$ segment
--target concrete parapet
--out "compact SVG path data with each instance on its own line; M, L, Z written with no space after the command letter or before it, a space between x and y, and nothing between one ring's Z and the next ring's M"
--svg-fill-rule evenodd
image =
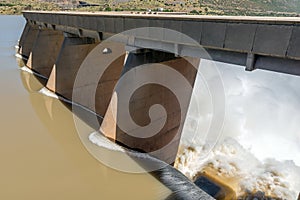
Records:
M300 22L299 18L273 17L225 16L221 16L161 15L144 15L98 12L100 13L75 13L26 11L23 14L29 23L37 25L42 28L50 28L73 34L76 34L82 37L90 37L100 40L104 40L112 35L120 33L127 30L145 27L155 27L161 29L153 32L150 28L146 34L140 35L139 31L132 32L131 37L135 40L134 48L145 48L140 44L151 44L151 48L158 49L162 46L178 46L178 55L182 56L197 57L204 59L213 59L218 58L216 61L246 66L249 71L249 64L248 55L253 55L258 60L263 62L253 62L251 69L263 69L295 75L300 75L300 70L299 66L300 58L299 36L300 32L299 26ZM210 55L208 58L200 52L195 52L194 46L196 40ZM194 41L189 40L176 34L167 34L166 29L170 29L191 37ZM131 42L126 45L132 45L132 40L127 40ZM280 66L276 65L280 59ZM154 37L157 41L153 41Z

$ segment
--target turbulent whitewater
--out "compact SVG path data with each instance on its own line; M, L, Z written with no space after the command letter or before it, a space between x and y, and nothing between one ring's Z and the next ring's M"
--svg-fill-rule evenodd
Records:
M200 99L198 103L192 100L183 132L181 145L175 166L193 181L203 171L209 172L211 177L216 177L228 183L236 193L237 197L245 195L245 193L261 191L267 196L291 200L296 200L300 190L300 133L299 129L300 119L300 77L258 70L250 73L237 66L217 63L217 66L223 79L226 102L226 115L223 128L217 141L212 140L211 136L207 133L212 118L213 108L210 103L210 97L199 74L196 80L194 94ZM210 65L209 61L203 61L203 65ZM199 112L194 112L197 105Z
M293 161L285 161L281 162L274 159L267 159L263 161L259 161L255 156L241 146L236 140L228 138L214 148L205 159L199 159L202 155L207 153L207 145L189 146L189 143L181 148L183 148L182 152L177 156L176 167L179 170L193 181L199 172L209 169L209 171L215 173L211 176L218 176L227 178L235 181L237 183L231 185L237 193L237 196L243 196L247 192L254 192L259 191L264 192L266 196L292 200L297 199L298 192L300 191L300 167L296 166Z

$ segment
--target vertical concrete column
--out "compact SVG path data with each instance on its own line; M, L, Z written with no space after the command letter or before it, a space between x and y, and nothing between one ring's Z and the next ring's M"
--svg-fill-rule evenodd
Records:
M101 126L100 131L112 139L130 148L145 152L149 152L154 156L169 163L173 163L176 157L180 140L182 126L186 115L193 86L200 60L192 58L179 58L170 53L147 50L146 51L137 53L130 53L128 57L122 73L124 75L130 70L136 70L141 65L149 63L159 63L167 66L175 70L181 74L183 78L187 80L191 86L191 90L187 90L182 94L189 98L182 106L176 96L170 88L155 83L156 75L151 74L147 75L147 79L152 79L153 83L144 85L137 89L133 94L130 99L129 105L121 105L120 100L123 96L118 96L119 90L125 89L122 87L117 87ZM133 136L129 133L125 133L118 125L122 120L126 120L119 111L119 110L124 107L129 110L132 120L137 124L142 127L146 126L150 123L156 123L166 118L166 121L162 129L156 134L150 137L147 137L144 132L136 133L139 136ZM150 107L156 104L158 104L164 107L166 111L166 116L161 115L155 116L155 119L150 120L149 113ZM165 76L166 79L174 79L170 73L170 76ZM134 128L127 127L127 130L135 132ZM171 80L172 84L176 87L176 80ZM131 82L135 81L134 75Z
M19 41L18 45L18 49L17 53L20 53L20 47L24 45L26 35L28 32L30 28L30 26L28 22L27 21L22 32L22 34Z
M100 63L98 66L99 67L103 66L104 64L108 66L104 72L98 83L95 98L95 112L101 116L104 116L107 110L112 97L113 92L116 85L121 75L123 69L125 57L126 57L125 46L123 44L111 42L107 45L112 52L112 54L116 54L116 53L121 56L114 59L111 63L107 64L104 63L110 60L109 56L113 57L113 55L105 54L103 54L98 58Z
M35 42L30 54L26 65L34 71L35 71L44 76L48 78L50 75L53 65L54 65L59 53L64 37L62 32L48 29L41 29L40 31L39 29Z
M90 52L89 54L82 64L80 71L76 78L76 83L73 89L73 101L86 107L95 112L99 115L103 117L106 112L111 99L114 88L120 77L124 64L124 60L126 56L125 45L121 43L110 41L104 41Z
M36 39L39 31L38 26L32 25L31 24L27 22L25 26L19 42L19 48L18 52L23 58L28 59L29 56L31 51L32 51L33 46Z
M57 59L53 67L49 78L46 87L52 91L59 94L67 99L72 100L72 95L74 82L78 71L83 61L89 53L97 44L94 39L88 38L81 38L77 36L73 35L66 34L60 51Z

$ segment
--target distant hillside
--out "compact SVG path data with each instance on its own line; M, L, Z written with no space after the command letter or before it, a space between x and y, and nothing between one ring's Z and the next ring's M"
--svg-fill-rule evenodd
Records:
M0 12L3 14L19 14L23 10L76 10L99 11L145 11L149 10L156 11L164 11L168 12L173 11L183 11L191 14L228 15L257 15L280 16L297 16L300 12L300 0L88 0L84 1L68 0L0 0Z
M278 12L283 13L288 12L293 13L291 12L299 13L300 11L300 1L298 0L199 0L201 4L207 6L216 10L222 11L225 13L230 13L245 14L254 13L252 14L258 13L262 13L260 14L267 13Z
M22 10L60 10L60 9L57 3L48 2L44 1L36 0L0 0L0 13L3 14L20 14Z

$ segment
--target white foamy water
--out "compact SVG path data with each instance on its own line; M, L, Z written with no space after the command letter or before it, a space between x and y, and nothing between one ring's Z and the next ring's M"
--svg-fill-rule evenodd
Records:
M33 74L44 79L48 79L48 78L40 74L35 72L26 66L24 66L19 69L26 72L27 72L31 74ZM19 55L18 53L17 55Z
M242 196L248 191L262 191L268 196L273 196L284 199L295 200L297 199L298 192L300 191L300 167L297 167L293 161L283 161L281 162L274 159L267 159L262 162L247 150L242 147L236 140L228 138L214 148L205 159L197 159L206 153L207 147L206 145L200 146L202 145L194 146L186 145L184 149L177 159L176 167L189 178L192 179L200 172L207 167L211 167L217 171L217 175L225 177L234 178L238 180L238 185L237 194Z
M239 192L248 191L262 191L267 194L271 194L281 198L295 200L300 190L300 131L299 127L300 121L300 77L258 70L253 72L245 72L242 67L222 64L218 65L224 84L226 103L226 115L223 128L220 139L217 145L214 149L210 148L214 138L207 134L212 116L212 111L213 107L210 102L210 97L205 86L200 78L196 79L194 95L198 96L200 100L198 104L199 111L197 112L195 108L197 104L193 99L187 116L188 120L184 127L182 144L184 151L177 157L181 159L177 165L178 169L191 178L204 168L210 163L220 173L225 176L234 177L239 177ZM203 67L211 65L210 61L202 61ZM193 147L191 150L187 147Z
M97 146L112 150L116 151L125 152L124 148L123 148L115 143L112 142L108 139L102 135L98 132L94 132L89 135L89 139L92 143L97 145Z
M47 96L52 98L59 99L59 98L56 94L45 87L44 87L40 89L39 93L40 93Z
M94 144L100 147L114 151L125 153L130 156L133 157L137 158L146 159L159 163L163 163L160 160L153 157L146 153L142 153L128 149L117 144L111 141L104 136L100 133L96 131L96 132L91 133L89 136L89 140Z
M23 59L23 56L19 54L15 54L16 58ZM17 46L15 46L15 49L19 49L19 47Z
M34 74L34 72L29 68L25 66L24 66L20 68L21 70L27 72L31 74ZM19 55L18 53L17 55Z

